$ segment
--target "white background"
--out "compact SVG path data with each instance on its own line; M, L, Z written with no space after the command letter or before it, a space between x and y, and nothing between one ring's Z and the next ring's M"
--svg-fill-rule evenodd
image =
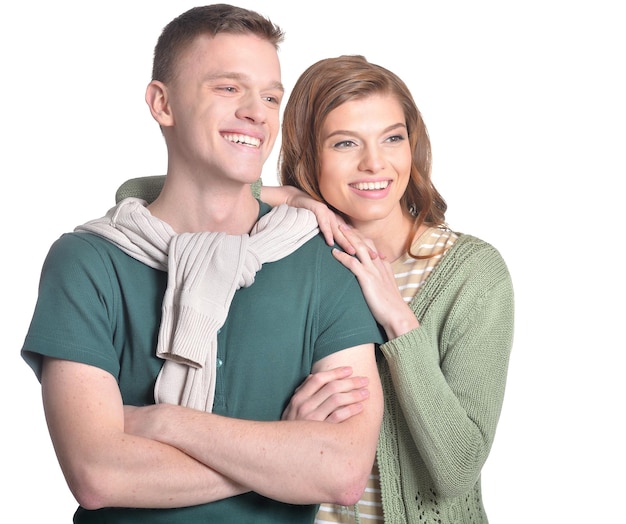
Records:
M483 475L484 499L492 524L626 522L624 503L623 363L624 274L620 247L624 230L622 206L626 133L624 16L617 1L447 1L345 2L318 0L311 3L249 0L238 3L268 15L288 33L282 48L283 80L289 91L299 73L315 60L341 54L360 54L397 72L409 85L428 125L434 149L434 181L449 204L448 221L453 228L479 236L497 246L510 266L516 293L516 332L505 403L496 441ZM32 2L4 2L0 8L2 164L2 242L4 373L0 381L2 514L17 516L9 522L70 523L75 503L64 482L47 435L37 380L18 355L34 306L40 267L50 245L60 234L112 207L116 188L127 178L165 173L165 147L142 97L149 79L153 46L164 24L196 3L170 0L89 2L36 0ZM264 184L275 183L275 156L268 161Z

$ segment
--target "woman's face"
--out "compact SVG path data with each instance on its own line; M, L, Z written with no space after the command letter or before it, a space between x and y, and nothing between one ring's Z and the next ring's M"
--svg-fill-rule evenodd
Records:
M329 113L322 129L322 150L320 162L321 170L319 184L321 193L327 203L346 215L353 224L375 220L402 218L400 200L406 189L409 180L412 158L404 114L400 103L392 95L373 95L366 98L346 102Z

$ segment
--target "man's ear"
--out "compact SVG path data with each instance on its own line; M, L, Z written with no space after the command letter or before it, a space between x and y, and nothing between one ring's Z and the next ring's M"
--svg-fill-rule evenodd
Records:
M146 89L145 99L148 106L154 119L158 122L161 127L169 127L173 125L174 121L173 115L169 103L167 86L159 81L153 80L148 85Z

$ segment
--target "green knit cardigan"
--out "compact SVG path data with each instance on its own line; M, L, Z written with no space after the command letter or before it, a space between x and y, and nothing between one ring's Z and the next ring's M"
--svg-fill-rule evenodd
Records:
M382 345L379 366L385 399L385 410L377 454L380 472L384 518L386 524L458 524L462 523L483 524L488 522L482 503L480 473L491 448L502 406L509 359L513 338L514 310L512 281L505 263L497 250L486 242L472 236L462 234L442 259L410 304L421 326Z

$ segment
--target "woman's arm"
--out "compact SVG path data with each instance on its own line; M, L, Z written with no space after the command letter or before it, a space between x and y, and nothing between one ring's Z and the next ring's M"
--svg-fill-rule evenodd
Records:
M353 272L359 281L368 304L377 321L384 327L388 340L381 348L390 369L395 392L410 428L415 445L426 464L441 495L453 497L466 493L475 483L491 448L503 400L509 354L512 345L513 297L510 277L502 259L490 246L484 249L484 255L464 260L445 280L450 280L458 271L468 275L447 306L436 312L438 301L432 302L426 319L431 324L421 328L415 313L403 300L397 288L392 270L387 261L368 256L366 241L355 231L346 230L346 235L356 250L356 258L334 250L334 256ZM446 317L446 326L432 325Z
M391 340L420 326L415 315L403 299L398 289L391 265L388 261L377 255L376 249L372 242L362 237L358 231L345 226L340 227L346 239L354 248L355 256L351 256L339 250L333 250L333 255L356 276L368 305L377 322L384 328L387 338Z
M343 218L334 212L325 204L314 199L302 191L292 186L262 186L260 195L262 200L273 206L284 204L294 207L307 209L313 212L316 216L320 230L329 246L333 246L335 243L343 248L348 253L354 254L354 248L347 240L339 226L346 223Z
M454 273L464 272L466 280L452 284L453 274L445 277L447 292L441 291L422 316L421 327L381 345L399 403L409 426L414 443L441 495L453 497L467 493L475 483L490 452L503 402L508 364L512 342L513 320L513 295L511 282L503 262L497 260L492 264L484 260L475 260L467 272L467 264L454 269Z

